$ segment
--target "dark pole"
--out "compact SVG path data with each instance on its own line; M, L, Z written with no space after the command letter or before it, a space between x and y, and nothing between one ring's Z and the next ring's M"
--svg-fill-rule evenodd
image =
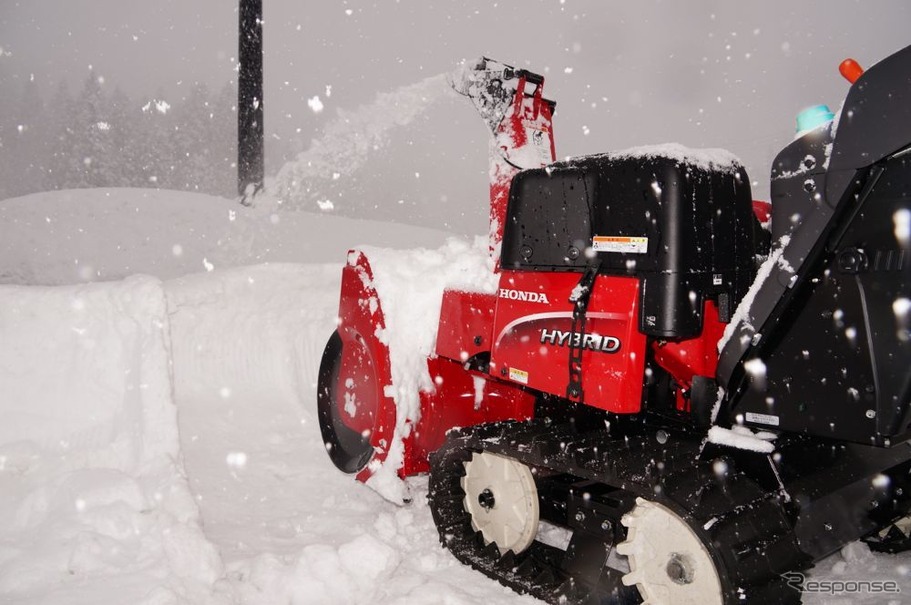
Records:
M263 71L262 0L239 0L239 59L238 82L238 193L242 202L247 205L252 204L252 197L263 188L264 172L263 82Z

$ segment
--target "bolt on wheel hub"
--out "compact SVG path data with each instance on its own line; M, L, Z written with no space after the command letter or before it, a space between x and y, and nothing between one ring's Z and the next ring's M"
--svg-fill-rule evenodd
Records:
M682 585L693 583L693 572L692 565L687 556L676 553L672 553L666 568L666 572L669 578L676 583Z

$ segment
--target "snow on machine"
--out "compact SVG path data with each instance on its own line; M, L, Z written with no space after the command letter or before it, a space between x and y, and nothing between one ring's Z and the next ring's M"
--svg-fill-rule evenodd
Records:
M794 575L858 538L877 550L896 552L910 548L904 521L911 506L911 88L911 46L862 71L852 62L841 68L852 84L837 118L822 105L798 116L799 136L773 160L770 206L752 201L749 177L734 156L719 150L692 150L671 144L555 162L551 122L555 104L543 97L544 77L484 59L470 66L452 85L472 100L491 130L490 280L439 288L434 338L421 350L420 373L401 370L414 348L389 333L393 313L418 315L409 296L393 296L371 251L352 251L343 272L338 329L325 348L317 399L322 433L333 463L389 496L394 479L430 470L429 503L442 542L459 560L513 588L553 603L731 604L800 602Z

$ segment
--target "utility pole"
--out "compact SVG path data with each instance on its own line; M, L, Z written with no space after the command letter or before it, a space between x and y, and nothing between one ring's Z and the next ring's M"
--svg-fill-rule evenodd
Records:
M239 54L238 85L238 160L237 164L238 184L238 193L244 205L252 205L252 197L263 189L264 171L263 80L262 0L239 0Z

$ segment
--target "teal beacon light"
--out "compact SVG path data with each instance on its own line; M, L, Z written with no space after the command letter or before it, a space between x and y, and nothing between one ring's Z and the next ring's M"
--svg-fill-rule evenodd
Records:
M796 129L797 133L808 131L816 128L834 119L834 115L826 104L821 104L810 107L803 110L798 114L796 120L797 124Z

